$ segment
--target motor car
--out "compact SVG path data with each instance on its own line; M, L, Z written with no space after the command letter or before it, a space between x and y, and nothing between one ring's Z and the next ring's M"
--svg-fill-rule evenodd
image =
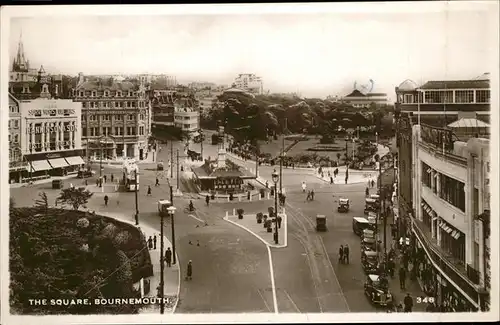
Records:
M348 212L350 207L350 203L349 199L345 198L340 198L339 200L339 204L338 209L337 209L339 213L346 213Z
M362 267L364 272L368 274L377 274L378 272L379 267L378 266L379 262L378 257L378 253L374 251L362 251L361 257L361 261Z
M376 247L377 243L375 238L362 238L361 241L361 250L364 251L376 251Z
M370 224L368 220L366 218L362 217L353 217L352 225L353 231L356 235L360 236L362 233L364 229L366 229L370 228Z
M364 229L362 234L361 237L362 239L367 238L371 238L375 239L375 231L371 229Z
M388 282L386 278L381 276L377 274L368 274L364 285L364 289L365 295L369 298L371 303L376 305L383 306L393 305L393 297L391 291L390 293Z
M367 214L370 212L377 212L378 208L378 204L376 200L377 199L370 198L366 198L365 201L365 206L364 213Z

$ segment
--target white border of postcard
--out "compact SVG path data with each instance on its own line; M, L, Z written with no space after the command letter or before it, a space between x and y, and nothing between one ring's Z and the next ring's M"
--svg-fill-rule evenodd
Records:
M448 10L480 10L491 11L497 19L491 27L491 49L493 58L498 58L498 7L498 1L430 1L421 2L338 3L284 4L206 5L165 5L103 6L19 6L1 8L1 86L1 147L3 154L8 147L7 137L8 103L8 79L9 63L8 50L10 17L46 16L48 20L53 16L110 15L160 15L223 14L306 13L351 12L379 13L386 12L436 12ZM7 154L0 160L1 198L0 204L1 214L1 302L1 322L6 325L17 324L71 324L106 323L126 324L149 323L243 323L286 322L296 323L319 322L381 322L430 321L436 322L451 321L483 321L499 319L498 281L499 277L498 251L499 247L498 231L492 231L491 246L491 266L492 270L491 285L491 311L487 313L369 313L319 314L237 314L213 314L127 315L53 316L25 316L9 315L9 291L8 254L9 250L8 233L9 226L8 219L9 190L8 181L8 165ZM499 166L493 162L498 161L498 138L499 68L497 60L491 64L491 123L493 131L491 137L491 188L493 193L491 203L492 215L498 217L498 204ZM499 229L498 218L491 219L491 229Z

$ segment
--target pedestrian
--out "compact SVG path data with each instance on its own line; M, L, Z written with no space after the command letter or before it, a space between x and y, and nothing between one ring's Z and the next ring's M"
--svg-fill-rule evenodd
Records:
M429 312L434 312L435 308L435 307L433 303L428 303L427 307L426 305L426 310L424 311Z
M172 252L170 248L169 246L165 252L165 256L167 267L171 267Z
M158 177L156 177L155 186L159 186L160 184L159 185L159 181Z
M286 202L286 196L284 193L282 196L283 201L282 206L285 206Z
M153 243L152 236L149 236L148 241L148 247L150 251L153 247Z
M330 176L330 184L333 184L334 182L333 178L334 177Z
M311 192L309 191L307 192L306 201L309 201L311 196Z
M405 289L406 271L404 267L400 267L399 271L399 275L400 289L404 290Z
M111 181L113 184L114 180L114 176L115 175L111 174Z
M120 202L117 198L117 202L116 200L117 204L118 207Z
M344 248L344 252L343 257L346 264L349 264L349 248L348 244L345 244Z
M191 280L192 278L192 263L191 259L188 263L187 268L187 273L186 280Z
M103 176L104 180L104 183L108 182L107 181L107 175L105 175Z
M156 234L155 236L154 234L153 243L153 249L156 250L157 238Z
M207 206L209 206L210 199L209 195L206 195L205 200Z
M369 190L368 186L365 190L365 196L368 197L369 195Z
M311 190L311 201L315 200L314 199L314 190Z
M109 199L107 195L104 196L104 201L106 207L108 205L108 201Z
M278 228L281 228L282 218L279 214L277 217Z
M371 187L374 188L375 184L374 180L372 178L371 183Z
M339 263L342 263L343 265L344 257L343 259L344 249L342 244L339 249Z
M412 262L410 260L408 263L408 272L410 280L414 280L414 266Z
M368 187L371 187L371 180L368 180Z
M147 195L149 196L153 194L151 193L152 191L150 186L148 185Z
M394 278L394 273L395 263L393 259L391 258L389 258L388 264L389 274L391 278Z
M88 182L86 178L85 181L85 186L88 186Z
M412 312L413 304L413 299L410 294L411 293L407 293L406 297L405 297L403 302L404 304L404 312Z
M96 187L100 186L99 185L99 179L96 179Z
M304 194L306 191L306 186L307 188L305 181L302 182L302 188Z

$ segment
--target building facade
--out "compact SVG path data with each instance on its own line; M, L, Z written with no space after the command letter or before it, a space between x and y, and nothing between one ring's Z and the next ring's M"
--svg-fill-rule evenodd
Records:
M262 78L257 76L254 74L240 74L235 78L234 85L235 88L249 92L255 95L259 95L263 93L263 83Z
M21 146L22 133L21 126L21 120L20 103L13 95L9 93L9 115L8 128L9 136L8 134L9 146L9 183L18 182L22 179L22 172L27 170L27 163L24 161Z
M482 222L477 217L489 208L489 139L472 138L468 142L454 141L452 130L423 125L414 125L413 129L412 152L414 162L412 207L415 214L412 219L412 245L420 282L424 290L438 298L439 304L447 304L457 311L467 311L483 309L489 300L485 283L489 282L486 268L485 253L486 247Z
M365 94L356 89L346 96L342 98L342 102L349 104L356 108L368 108L372 105L380 106L384 106L388 104L387 94L383 93L369 93Z
M174 101L174 126L180 129L185 132L189 133L193 133L200 129L200 113L198 109L194 107L192 101L187 98L182 98Z
M82 158L83 152L81 144L81 104L65 99L57 99L40 98L20 101L21 139L20 146L23 158L28 164L27 170L22 173L22 179L32 179L47 178L51 176L62 176L72 173L76 173L84 163Z
M149 145L148 141L151 133L151 117L150 100L146 93L146 89L142 83L133 83L129 81L118 82L111 78L106 79L96 78L85 78L80 74L78 83L72 92L74 101L82 103L82 144L86 151L87 160L91 157L113 160L119 158L134 158L140 160L145 158Z

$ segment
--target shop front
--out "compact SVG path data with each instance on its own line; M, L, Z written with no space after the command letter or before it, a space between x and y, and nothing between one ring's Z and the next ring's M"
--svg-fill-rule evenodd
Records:
M79 169L83 168L85 163L81 156L84 154L83 150L79 149L75 150L71 150L47 153L39 153L27 155L24 157L29 164L27 170L23 172L23 176L27 181L31 180L35 181L44 178L49 178L52 176L64 176L78 173Z

